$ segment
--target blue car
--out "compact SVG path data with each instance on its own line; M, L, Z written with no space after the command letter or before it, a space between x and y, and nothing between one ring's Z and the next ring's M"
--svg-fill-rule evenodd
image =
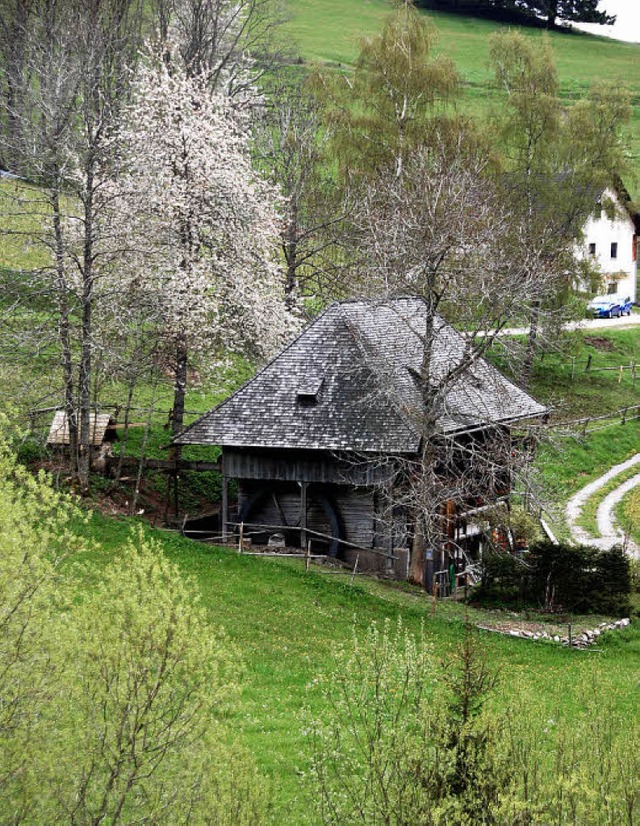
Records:
M615 295L607 295L605 296L598 296L591 300L588 306L589 314L597 318L606 318L619 317L626 313L630 316L631 310L631 303L629 299L622 299Z

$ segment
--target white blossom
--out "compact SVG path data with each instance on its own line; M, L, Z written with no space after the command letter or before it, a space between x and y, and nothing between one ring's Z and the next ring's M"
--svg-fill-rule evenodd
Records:
M185 339L189 351L200 348L222 348L234 351L247 350L264 357L279 347L290 323L283 302L283 281L276 251L279 194L252 169L248 138L225 94L210 91L205 77L188 77L184 71L157 61L140 69L120 139L123 167L117 183L120 231L127 240L119 246L127 250L120 276L141 295L155 303L167 334Z

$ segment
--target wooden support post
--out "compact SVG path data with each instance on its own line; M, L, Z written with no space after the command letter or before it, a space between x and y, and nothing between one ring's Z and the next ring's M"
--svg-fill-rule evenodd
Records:
M310 567L311 545L311 541L307 540L306 546L305 561L305 569L308 573Z
M307 493L308 483L303 481L300 485L300 548L307 548Z
M222 481L222 490L221 513L221 531L222 541L225 545L228 541L228 477L223 474Z
M575 364L576 358L572 356L571 361L571 379L572 383L574 381L575 373Z
M425 552L424 574L423 584L427 592L431 592L435 580L434 573L436 569L433 557L433 551L429 549Z
M592 359L592 354L589 354L588 357L586 366L585 371L589 371L591 369Z
M241 522L239 531L238 552L240 554L242 554L243 550L244 534L244 524L245 523Z
M623 366L621 365L619 369L618 384L620 385L622 380L623 372Z
M179 516L179 481L180 477L177 462L176 467L173 474L174 488L174 511L175 519L177 520Z
M356 556L356 558L352 574L351 576L350 585L353 585L354 579L357 571L359 560L359 552Z

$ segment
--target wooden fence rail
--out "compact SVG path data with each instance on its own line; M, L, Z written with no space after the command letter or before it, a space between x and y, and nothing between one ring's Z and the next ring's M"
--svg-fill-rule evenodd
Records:
M552 426L554 430L559 431L568 428L580 428L584 437L589 430L591 432L619 424L624 425L629 422L640 419L640 404L637 405L630 405L602 415L598 416L583 417L578 419L560 422ZM595 428L588 428L592 424L605 421L609 424Z
M170 460L163 460L150 458L146 458L142 460L143 468L172 472L189 471L196 471L200 472L209 471L221 471L221 463L196 460L184 460L182 459L177 462ZM106 459L108 469L116 468L120 465L124 469L138 469L141 460L137 458L121 458L117 456L111 456Z
M397 556L381 550L373 548L367 548L337 537L307 528L302 528L299 526L275 525L269 525L229 521L227 525L237 527L241 529L244 536L248 536L247 529L251 532L261 532L265 530L272 530L280 532L288 530L298 532L303 531L314 536L332 541L336 541L341 545L369 553L373 553L380 556L394 560L400 559Z

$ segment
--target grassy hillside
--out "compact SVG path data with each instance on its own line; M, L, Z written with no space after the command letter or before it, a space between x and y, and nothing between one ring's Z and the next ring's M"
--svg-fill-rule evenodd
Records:
M234 731L256 755L261 770L271 779L274 803L273 823L297 825L317 822L309 812L307 781L311 747L304 735L304 706L320 711L312 683L317 674L331 666L333 645L348 640L354 628L361 632L373 621L402 618L403 626L418 634L422 623L436 656L445 661L463 635L464 606L440 603L433 618L430 600L418 589L361 578L350 584L348 576L315 569L306 574L301 563L238 555L234 552L191 542L162 532L154 532L167 556L177 563L184 575L195 578L212 623L225 629L242 651L247 670L242 702L230 721ZM544 719L580 714L588 699L588 687L603 680L613 687L609 696L616 710L632 711L637 690L637 660L640 655L640 629L635 628L604 641L597 652L570 651L550 644L537 644L491 634L482 635L489 661L501 674L497 700L498 704L521 687L542 702ZM114 521L95 515L86 531L104 547L86 560L79 577L82 588L90 587L92 581L125 540L131 527L126 520ZM471 610L471 620L489 622L493 615ZM599 620L590 618L590 628Z
M358 52L360 39L379 30L383 19L392 9L392 3L383 0L288 0L289 21L285 24L299 54L305 60L344 66L352 64ZM560 78L563 98L568 101L585 93L594 82L602 79L617 80L629 87L633 93L634 113L631 128L631 150L633 166L640 179L640 45L617 42L609 39L581 33L565 33L551 32L550 36ZM488 62L489 36L504 26L494 22L441 12L425 12L439 29L439 50L456 61L465 83L464 105L475 111L484 111L500 102L499 94L493 87ZM527 35L535 40L546 35L543 30L520 28ZM632 191L640 193L640 180L626 182Z

